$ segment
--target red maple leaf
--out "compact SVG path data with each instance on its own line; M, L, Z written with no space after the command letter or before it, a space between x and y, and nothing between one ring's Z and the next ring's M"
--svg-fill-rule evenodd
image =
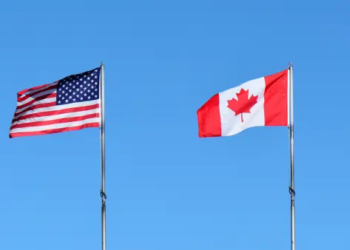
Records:
M249 90L247 90L241 89L239 93L235 94L237 95L237 100L234 98L230 100L228 100L228 108L229 108L235 112L235 116L241 114L241 121L244 122L243 117L243 113L250 113L250 109L257 103L257 100L258 96L256 96L252 95L248 100Z

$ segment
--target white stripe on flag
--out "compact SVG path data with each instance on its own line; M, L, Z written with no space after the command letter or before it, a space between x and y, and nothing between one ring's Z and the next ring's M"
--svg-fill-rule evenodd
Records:
M16 114L17 114L24 110L39 104L49 103L54 102L56 102L56 97L52 97L54 98L48 98L40 100L37 101L27 106L20 109L18 109L16 110Z
M13 125L29 123L34 122L49 121L58 119L74 117L78 117L87 115L91 114L100 113L100 108L96 108L91 110L74 112L67 113L55 115L45 116L41 117L29 118L17 121L11 124Z
M43 90L57 85L58 83L58 81L57 81L53 83L43 87L36 89L28 91L24 93L20 96L17 98L22 98L32 94Z
M51 94L56 93L56 89L50 89L52 90L48 90L37 94L27 98L27 99L24 100L20 102L17 102L17 106L20 106L25 104L36 99L37 98L42 96Z
M100 122L100 118L92 118L84 120L73 122L63 123L59 123L51 125L40 126L36 126L24 128L17 128L10 130L10 134L11 133L32 132L48 130L54 129L65 128L80 126L90 123L98 123Z
M14 119L16 119L22 116L30 114L34 114L44 112L50 111L54 111L71 108L81 107L88 106L101 103L100 102L99 99L98 100L88 101L81 102L68 104L64 105L57 105L49 107L42 108L38 108L31 110L28 111L14 117Z

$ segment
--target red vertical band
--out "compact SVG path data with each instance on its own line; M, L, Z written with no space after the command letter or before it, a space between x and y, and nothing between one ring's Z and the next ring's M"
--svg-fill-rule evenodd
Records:
M265 77L265 85L264 102L265 122L265 126L288 126L288 70L284 70L284 71Z
M216 94L210 99L197 111L197 115L199 130L199 137L216 137L221 136L221 122L219 106L219 94Z

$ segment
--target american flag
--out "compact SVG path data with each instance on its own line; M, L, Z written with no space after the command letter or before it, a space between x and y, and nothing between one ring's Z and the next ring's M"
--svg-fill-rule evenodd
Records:
M10 131L10 138L24 136L41 135L76 130L91 127L99 127L101 122L100 119L100 72L101 68L97 68L92 70L66 77L53 83L27 89L22 91L17 94L17 106L11 126Z

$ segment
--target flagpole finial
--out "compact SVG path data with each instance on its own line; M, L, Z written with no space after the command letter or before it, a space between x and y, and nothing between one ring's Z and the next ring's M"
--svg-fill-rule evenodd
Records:
M102 60L100 64L102 66L104 66L104 62Z
M290 69L293 65L293 63L291 62L289 62L289 67Z

